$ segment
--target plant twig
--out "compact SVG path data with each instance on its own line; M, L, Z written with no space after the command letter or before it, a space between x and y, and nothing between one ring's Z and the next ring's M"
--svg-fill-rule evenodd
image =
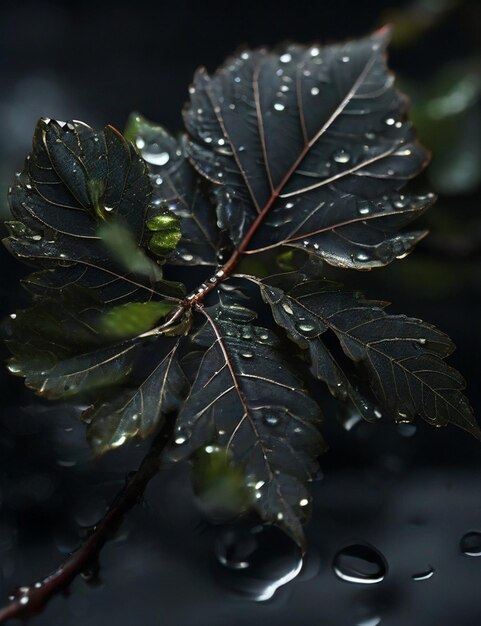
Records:
M42 611L44 607L53 596L64 591L76 577L96 565L99 554L106 542L112 538L120 526L126 514L141 500L146 487L149 482L159 471L161 464L160 453L165 443L165 435L159 435L154 441L149 451L142 461L138 470L129 475L123 488L117 495L102 520L92 528L90 534L74 552L56 569L42 580L30 586L20 587L10 598L10 602L4 607L0 609L0 625L11 619L26 619Z

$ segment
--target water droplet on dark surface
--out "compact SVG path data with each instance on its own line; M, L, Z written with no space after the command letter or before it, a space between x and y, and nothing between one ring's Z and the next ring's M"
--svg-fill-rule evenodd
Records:
M400 423L397 427L399 433L404 437L411 437L416 434L417 429L416 425L408 423Z
M460 543L460 547L461 551L464 555L473 557L477 557L481 556L481 533L476 531L472 531L467 533L461 538Z
M294 579L301 571L303 562L299 549L291 539L281 530L273 526L265 526L255 525L251 522L238 522L220 531L215 550L218 562L222 567L218 574L218 580L223 586L236 595L255 601L265 601L272 598L277 589Z
M377 616L372 616L370 617L364 618L359 621L356 622L356 626L378 626L381 622L381 617Z
M381 582L385 578L387 571L387 564L381 553L371 546L360 544L353 544L342 549L337 553L333 561L332 567L336 575L343 581L361 584L373 584Z
M412 579L415 581L422 581L430 579L434 574L434 570L431 566L429 568L421 572L412 575Z

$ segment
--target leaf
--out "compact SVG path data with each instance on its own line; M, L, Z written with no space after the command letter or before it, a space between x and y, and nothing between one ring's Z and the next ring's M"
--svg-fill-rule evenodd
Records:
M180 410L175 433L179 457L187 457L207 443L224 448L232 454L233 461L243 467L247 485L253 489L255 508L264 520L282 526L301 547L304 541L301 523L305 518L310 500L307 490L307 484L317 471L317 456L325 449L319 432L320 408L308 395L303 383L283 355L279 341L273 333L252 323L253 313L238 305L219 305L209 312L203 311L208 320L195 338L195 342L206 349L190 394Z
M386 70L385 58L388 31L384 29L367 38L327 47L289 46L274 53L263 49L248 51L228 60L211 78L202 68L195 76L189 103L185 110L185 122L189 134L187 149L190 159L201 174L215 184L219 201L218 213L220 225L228 230L235 245L249 253L285 245L302 248L336 266L366 269L386 264L407 254L424 235L423 231L397 232L431 205L434 199L432 194L421 196L409 194L402 189L427 163L428 154L415 140L412 127L406 120L407 100L394 90L392 75Z
M131 372L141 341L134 339L130 341L115 341L109 332L101 331L103 311L101 307L88 290L69 288L55 299L47 298L37 302L30 308L16 313L9 322L7 346L13 355L8 364L10 372L25 377L27 386L36 390L39 394L54 399L73 396L124 382Z
M89 442L96 454L102 454L108 450L119 447L129 439L135 436L145 438L151 435L162 426L165 415L179 408L184 397L188 384L178 361L177 356L181 340L177 340L175 344L166 355L158 361L153 368L138 386L126 389L112 397L108 397L106 401L84 413L83 418L89 424L87 434Z
M162 127L154 124L137 113L133 113L129 119L126 132L126 136L138 149L148 165L153 188L152 204L148 218L153 220L166 209L181 219L180 225L183 234L169 262L182 265L217 265L217 254L221 246L221 239L214 207L205 190L185 156L183 146Z
M348 374L343 372L323 343L322 335L330 329L339 340L344 354L367 375L371 389L384 411L397 422L411 422L417 415L433 426L457 425L481 440L481 432L466 397L461 393L465 386L464 380L458 372L446 364L444 360L454 349L451 340L435 327L419 320L401 315L388 315L379 303L365 300L360 294L342 291L338 285L319 279L312 279L297 273L268 278L259 283L263 299L271 306L275 320L299 346L309 350L313 373L320 379L325 381L334 395L343 399L349 397L362 416L369 419L377 416L375 407L369 407L350 383Z
M173 309L173 304L169 302L152 301L140 303L136 302L124 304L112 308L103 314L100 319L99 326L100 332L104 335L113 339L120 339L134 337L143 333L151 329L158 320L166 315Z
M125 257L128 252L145 244L146 233L145 222L151 201L151 186L145 162L114 128L109 126L98 132L81 122L65 123L42 118L35 129L32 153L27 158L24 171L19 175L10 191L11 211L16 221L8 223L10 235L5 242L10 251L17 257L41 266L45 270L32 275L24 282L33 293L55 292L73 284L94 289L101 301L118 303L162 297L176 299L183 297L184 291L179 284L174 285L161 280L160 267L155 275L150 271L154 263L141 263L125 270ZM128 250L119 260L119 252L112 254L113 244L125 244ZM141 251L136 258L143 259Z

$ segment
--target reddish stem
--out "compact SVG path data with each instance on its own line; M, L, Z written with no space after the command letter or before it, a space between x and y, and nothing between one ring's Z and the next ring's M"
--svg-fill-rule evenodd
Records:
M144 458L138 470L129 476L124 487L118 494L101 521L92 529L90 534L84 542L60 566L44 579L29 587L22 587L12 596L10 601L0 612L0 624L5 623L9 618L26 619L40 612L44 607L51 597L65 590L76 577L95 565L99 554L106 542L112 538L122 522L125 516L141 499L148 483L157 473L160 467L161 461L159 457L161 450L165 443L165 437L159 437L154 442L150 450Z

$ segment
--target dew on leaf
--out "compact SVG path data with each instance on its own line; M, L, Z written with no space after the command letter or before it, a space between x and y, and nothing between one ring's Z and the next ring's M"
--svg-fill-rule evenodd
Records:
M344 150L340 148L333 156L334 161L338 163L342 163L343 164L349 162L350 158L351 158L349 154Z

